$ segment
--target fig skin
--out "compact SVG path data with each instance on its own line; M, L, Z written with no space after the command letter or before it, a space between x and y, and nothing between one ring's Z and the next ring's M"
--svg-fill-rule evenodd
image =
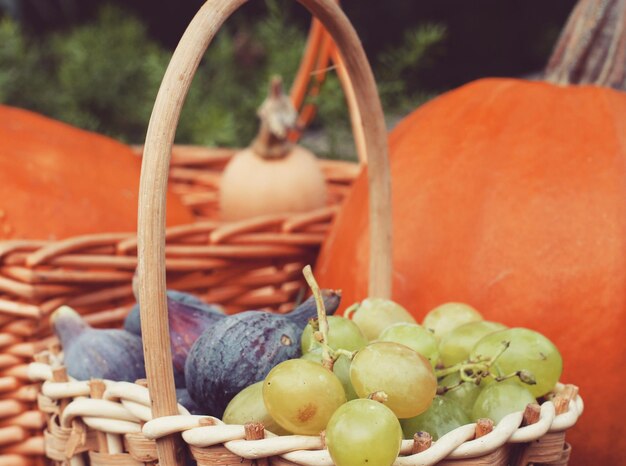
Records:
M194 344L203 333L225 319L233 317L225 315L219 306L207 304L192 294L171 290L167 290L168 317L174 375L176 388L187 388L185 372L186 363L190 350ZM295 325L301 334L311 318L318 316L314 297L309 297L292 311L283 315L266 313L278 319L286 319ZM322 295L327 314L331 315L335 313L341 301L341 292L324 288ZM135 305L125 320L124 329L141 336L140 314L139 306ZM245 311L259 313L262 311Z
M196 342L189 353L185 369L186 386L191 397L205 414L221 417L226 407L235 395L248 386L263 379L276 364L300 356L299 338L302 330L288 318L279 315L257 311L247 311L225 318L204 332Z
M168 312L169 331L175 382L176 388L185 388L184 368L188 353L194 343L204 330L226 317L222 310L217 306L207 304L191 294L172 290L168 290L166 295ZM136 304L126 318L124 324L126 330L135 334L141 336L140 306Z
M88 325L77 312L67 306L61 306L51 317L51 323L54 331L60 340L63 348L63 359L68 375L78 380L103 379L132 382L145 377L144 356L141 338L131 333L121 329L96 329Z

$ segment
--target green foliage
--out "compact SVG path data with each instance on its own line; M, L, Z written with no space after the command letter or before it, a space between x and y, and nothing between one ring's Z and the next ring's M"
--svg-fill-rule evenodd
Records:
M0 66L0 102L10 102L18 99L24 102L24 106L34 106L38 99L32 99L29 84L33 82L40 86L45 84L37 67L41 60L41 56L38 49L30 44L22 33L18 24L9 19L2 19L0 23Z
M297 69L305 41L304 33L290 23L284 8L280 7L278 1L272 0L268 2L268 14L263 20L236 29L227 26L219 33L210 47L197 73L181 118L178 134L179 140L208 145L244 146L253 138L257 129L256 109L265 98L270 77L275 74L282 75L287 83L291 82Z
M97 131L135 144L143 140L156 95L171 54L150 38L143 23L123 10L109 6L101 10L96 21L50 35L37 42L21 31L17 23L5 18L0 25L0 102L32 109L83 128ZM265 96L270 75L281 74L288 85L294 77L305 45L306 32L294 24L283 2L269 0L265 15L259 20L230 23L219 32L200 64L183 110L177 134L177 142L224 146L243 146L252 139L257 129L256 109ZM440 26L427 25L408 32L403 44L384 53L375 64L385 107L391 113L397 112L417 95L409 93L406 81L415 77L431 53L445 37L445 29ZM322 152L345 152L345 140L350 138L348 117L344 98L337 77L330 71L321 94L317 99L318 113L314 128L323 128L327 142Z
M59 107L55 109L55 116L75 125L136 141L143 137L155 95L168 59L167 54L145 38L147 33L139 20L110 7L104 7L96 23L79 27L66 34L53 36L51 43L51 56L55 64L54 81L61 96Z
M446 27L439 24L425 24L405 32L403 43L387 50L380 55L378 68L381 96L390 106L403 108L408 106L415 107L416 103L428 98L427 94L410 90L419 86L408 85L418 79L420 71L432 65L435 57L441 54L442 44L446 37Z

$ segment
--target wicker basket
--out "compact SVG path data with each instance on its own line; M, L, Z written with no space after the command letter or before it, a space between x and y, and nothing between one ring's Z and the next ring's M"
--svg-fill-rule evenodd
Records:
M219 221L217 205L217 190L221 172L235 150L189 146L173 146L169 176L171 186L195 215L196 222L167 229L167 280L171 288L190 291L208 301L223 305L229 313L258 307L286 313L300 297L305 286L300 273L301 267L314 260L338 207L359 170L359 164L327 160L319 161L326 178L329 196L327 207L306 214L273 216L226 224ZM93 325L111 327L120 325L134 301L131 280L137 265L137 239L134 233L111 232L56 241L0 241L0 466L44 464L44 443L42 435L47 420L37 408L38 385L28 380L27 367L36 353L49 347L55 340L50 335L48 314L63 303L74 307ZM291 91L292 99L300 111L299 128L306 126L313 116L314 109L306 96L318 94L330 57L332 48L327 34L318 21L314 20L299 71Z
M239 426L226 425L211 416L193 416L176 403L170 353L165 292L167 249L162 214L169 162L176 122L187 90L200 58L218 28L245 0L209 0L200 10L185 33L170 63L157 98L147 137L141 178L138 241L139 289L144 344L147 382L85 381L68 380L57 350L41 353L27 371L30 379L41 384L39 407L46 417L45 447L47 456L60 464L124 465L161 464L170 466L182 465L189 453L200 465L333 465L322 436L291 436L277 437L258 424ZM565 442L565 431L576 422L584 407L575 387L559 385L553 398L506 417L494 428L493 423L481 421L458 428L433 443L424 436L404 443L396 465L517 465L538 464L564 465L568 463L570 448ZM337 60L354 93L353 122L356 137L368 158L370 185L370 296L391 296L391 275L390 182L384 120L373 77L357 37L346 17L332 0L300 0L329 30L342 55ZM220 291L229 289L239 272L233 272L234 264L224 264ZM279 287L286 277L296 278L300 271L283 266L281 276L272 285ZM219 231L218 238L229 238L229 226L211 232ZM128 240L129 249L135 247L134 240ZM245 236L248 230L240 228L236 230ZM277 249L272 254L277 261Z

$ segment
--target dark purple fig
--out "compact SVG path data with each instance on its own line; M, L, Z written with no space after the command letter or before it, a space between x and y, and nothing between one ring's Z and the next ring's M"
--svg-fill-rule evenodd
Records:
M224 314L223 310L218 306L208 304L192 294L173 290L167 290L166 294L168 303L168 312L172 313L172 303L178 303L184 305L184 306L178 306L175 312L179 310L183 310L185 306L198 310L203 311L209 314L214 314L216 313L223 316ZM141 337L141 329L139 305L137 302L131 309L124 322L124 329Z
M60 340L63 348L63 360L69 375L79 380L88 380L92 378L134 382L138 379L145 378L144 358L141 338L129 332L119 329L95 329L88 325L77 312L67 306L63 306L52 314L51 323L54 331Z
M272 368L279 363L299 356L300 352L299 338L302 331L294 322L284 316L258 311L246 311L223 319L205 331L194 344L189 353L185 368L186 386L192 398L205 414L221 417L224 410L232 398L244 388L256 382L263 380Z
M313 296L311 296L292 311L283 315L299 326L301 330L304 330L310 319L317 317L317 310L315 301ZM336 312L341 300L341 292L324 288L321 292L327 315L332 315Z
M141 336L140 314L139 307L139 303L135 303L131 309L124 322L123 328L127 331L136 335Z
M193 344L203 331L218 321L226 317L219 307L206 304L198 298L190 294L171 290L167 290L167 296L168 316L175 384L179 389L185 386L184 368L188 352ZM124 328L141 336L139 305L135 305L125 320Z

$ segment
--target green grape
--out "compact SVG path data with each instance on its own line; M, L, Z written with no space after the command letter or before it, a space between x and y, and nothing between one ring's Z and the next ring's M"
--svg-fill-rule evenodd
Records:
M442 362L444 366L452 366L467 360L474 345L485 336L494 332L506 329L505 325L499 323L487 321L476 321L461 325L444 335L441 339L439 347Z
M418 324L402 323L398 323L388 327L379 335L379 341L386 341L399 343L409 347L429 360L432 366L435 367L439 360L439 351L436 338L434 337L433 333Z
M349 358L345 355L341 355L335 362L333 367L333 371L338 378L341 382L343 386L348 400L352 400L358 398L358 396L354 388L350 379L350 372L351 362Z
M408 418L413 417L425 411L430 405L436 393L437 381L432 367L426 358L406 346L391 342L373 342L358 352L352 362L350 369L350 378L353 386L359 397L364 398L375 392L382 391L389 397L385 404L395 413L398 418Z
M443 394L444 398L454 401L464 411L467 416L471 419L474 404L477 398L485 384L477 385L470 382L466 382L459 385L460 379L459 373L453 373L443 378L443 379L438 385L446 387L456 387Z
M466 304L450 302L439 306L431 310L425 317L423 322L423 326L433 331L436 337L440 339L447 333L459 326L467 323L476 321L483 320L482 315L472 307Z
M323 359L321 348L317 348L313 350L306 353L302 354L301 359L312 361L316 362L320 364L322 363L322 357Z
M249 386L238 393L229 403L223 415L222 420L227 424L244 425L251 422L261 422L267 430L278 435L286 435L290 433L278 425L275 421L269 414L264 404L262 391L263 383L264 382L260 381Z
M357 325L352 321L343 317L337 316L328 316L328 322L329 328L327 345L333 349L344 349L348 351L355 351L360 349L367 344L367 340ZM301 337L301 348L303 354L321 346L319 342L315 340L310 322L305 328Z
M400 420L405 439L413 439L414 434L420 431L428 432L432 436L433 440L437 440L442 436L456 428L470 423L470 419L461 407L454 401L441 396L436 396L431 405L425 412L415 417L408 419Z
M404 322L409 323L417 323L407 310L398 304L390 300L378 298L367 298L361 302L351 318L358 326L369 341L375 340L385 328L396 323Z
M349 376L351 361L346 355L340 355L334 363L333 368L333 372L339 379L345 390L347 400L358 398L358 396L355 391L350 380L350 374ZM321 348L317 348L301 356L301 359L307 359L322 364L322 355Z
M518 411L524 411L526 407L529 403L536 403L535 399L528 389L523 386L513 382L507 381L503 382L498 382L489 384L482 390L477 398L472 411L472 420L477 420L481 418L488 418L497 423L504 417L509 414Z
M336 466L391 466L399 454L402 438L402 432L400 424L392 411L384 405L376 401L365 399L357 399L348 402L337 409L331 418L326 429L326 444L331 457Z
M263 382L263 399L268 412L279 425L288 431L296 434L309 435L317 435L325 428L328 421L335 410L347 401L343 386L337 377L332 372L315 362L303 359L294 359L282 362L272 369Z
M533 385L523 384L536 399L547 394L554 388L562 373L562 358L556 346L544 336L537 332L523 328L512 328L492 333L482 338L473 348L470 356L473 360L480 356L492 358L503 349L503 342L510 342L509 347L497 358L495 366L502 373L499 375L507 375L521 370L530 371L537 383ZM515 378L518 383L524 383Z

